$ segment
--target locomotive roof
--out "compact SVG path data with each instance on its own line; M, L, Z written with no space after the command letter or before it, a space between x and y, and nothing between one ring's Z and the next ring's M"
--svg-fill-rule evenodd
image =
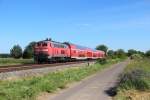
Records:
M55 43L64 44L64 43L53 41L48 40L44 40L42 41L38 41L41 42L51 42ZM66 45L66 44L65 43L65 45Z

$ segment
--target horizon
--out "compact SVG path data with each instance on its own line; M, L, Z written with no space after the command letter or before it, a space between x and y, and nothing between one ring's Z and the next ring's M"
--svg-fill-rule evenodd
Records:
M10 50L14 45L19 44L23 48L28 45L29 42L35 41L39 41L47 38L51 38L56 41L61 42L69 41L69 42L84 46L91 48L95 48L98 45L103 44L114 50L120 49L124 49L126 51L129 49L133 49L142 51L146 51L150 49L147 45L150 41L149 36L150 38L150 27L149 29L150 21L150 12L149 14L150 6L150 1L146 0L140 1L142 0L114 0L116 1L106 0L64 0L58 1L60 0L51 1L53 0L27 0L23 1L17 0L0 0L0 28L1 26L0 33L1 34L0 41L0 53L9 53Z

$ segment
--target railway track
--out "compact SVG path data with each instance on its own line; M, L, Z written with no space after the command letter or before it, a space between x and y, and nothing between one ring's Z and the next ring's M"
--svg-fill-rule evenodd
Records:
M53 67L63 65L69 65L74 64L87 63L92 61L77 61L75 62L70 62L60 63L46 64L32 64L18 65L5 66L1 66L0 69L0 73L9 72L17 71L21 70L34 69L48 67Z

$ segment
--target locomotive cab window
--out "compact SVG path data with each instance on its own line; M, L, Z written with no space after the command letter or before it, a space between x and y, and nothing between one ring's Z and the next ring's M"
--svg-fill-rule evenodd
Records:
M41 47L41 43L37 43L38 48L40 45Z
M47 46L47 43L43 43L42 46Z

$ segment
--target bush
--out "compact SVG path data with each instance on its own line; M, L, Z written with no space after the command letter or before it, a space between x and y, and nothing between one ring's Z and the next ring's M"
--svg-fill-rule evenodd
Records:
M108 58L116 59L118 57L115 55L115 51L111 50L110 49L107 53Z
M115 53L115 55L119 58L126 58L126 54L124 50L122 49L118 49Z
M101 58L103 59L98 59L97 62L98 63L102 65L106 64L107 63L107 59L105 58Z
M132 54L130 58L132 59L137 60L143 59L141 58L143 57L139 54L134 54L133 55Z
M18 45L14 45L12 49L10 51L11 56L14 58L18 59L22 57L22 48Z
M146 57L150 57L150 50L148 50L145 54Z
M128 72L121 75L121 79L119 84L121 85L119 87L124 89L128 89L126 90L130 89L143 90L150 89L150 87L148 83L145 79L146 78L150 78L149 74L144 71L141 69L135 69L133 70Z

